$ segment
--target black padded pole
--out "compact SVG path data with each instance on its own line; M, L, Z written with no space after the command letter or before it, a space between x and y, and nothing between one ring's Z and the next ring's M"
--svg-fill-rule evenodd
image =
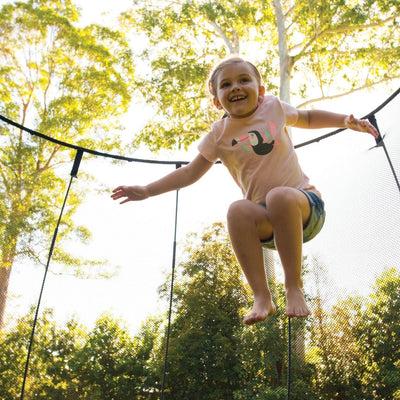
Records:
M59 226L62 219L63 214L64 210L68 197L73 178L76 177L79 169L80 162L82 158L83 152L82 150L78 150L76 155L72 169L70 174L71 176L57 223L56 227L54 231L53 236L51 243L47 261L44 273L41 287L38 299L33 323L31 333L25 366L22 386L20 400L24 400L25 387L28 374L30 358L32 352L34 339L38 318L41 303L48 271L55 245L58 233Z
M172 260L172 267L170 289L170 293L169 306L167 331L165 352L163 374L161 390L161 395L160 400L164 400L165 385L167 369L167 363L168 357L169 345L171 326L172 310L173 300L174 280L176 263L176 249L177 245L176 241L177 233L178 207L179 194L179 190L176 190L175 216L174 229L173 251ZM182 166L181 162L176 164L176 170Z
M368 119L371 124L376 128L379 134L378 138L374 140L376 140L376 147L382 147L386 156L390 168L395 180L395 182L400 194L400 184L395 170L389 154L386 148L383 138L380 133L375 114L371 114L373 115L368 116Z

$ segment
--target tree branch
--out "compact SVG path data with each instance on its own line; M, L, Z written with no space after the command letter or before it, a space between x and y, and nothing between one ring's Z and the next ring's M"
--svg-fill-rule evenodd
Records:
M59 145L55 145L51 153L44 166L40 167L41 166L37 165L37 171L35 172L41 173L49 169L51 161L55 156L59 150L61 146Z
M374 27L381 26L385 25L386 23L391 21L399 17L400 17L400 13L390 17L384 20L378 21L377 22L365 25L353 26L344 26L338 27L334 29L328 29L317 32L305 43L300 51L296 57L302 55L306 50L318 37L322 37L329 34L338 33L352 32L352 31L369 29ZM301 46L301 44L292 47L290 50L293 50Z
M3 164L0 159L0 173L2 177L2 180L6 189L7 192L9 192L10 188L10 186L7 179L6 175L3 168Z
M342 93L334 95L328 96L323 96L321 97L308 100L296 106L296 108L303 108L308 105L314 103L326 100L329 100L338 98L346 96L350 94L370 88L374 87L380 84L391 81L396 79L400 79L400 75L396 75L398 76L388 77L372 83L363 85L361 86Z
M362 30L385 25L386 23L391 21L399 17L400 17L400 14L396 14L384 20L369 24L365 25L353 26L345 26L339 27L335 29L327 29L323 31L318 33L319 37L326 34L344 32L349 32L357 30Z
M240 49L239 48L239 43L235 44L237 45L232 45L231 41L229 39L221 27L214 21L209 21L210 23L215 29L224 41L228 48L230 53L233 54L238 54Z

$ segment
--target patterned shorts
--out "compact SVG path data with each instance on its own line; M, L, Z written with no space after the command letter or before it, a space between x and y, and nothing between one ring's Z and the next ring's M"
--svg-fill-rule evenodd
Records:
M325 219L326 214L324 208L324 202L319 196L312 192L299 189L301 191L306 195L309 201L311 212L309 219L306 225L303 229L303 243L307 242L314 238L320 231L324 225ZM263 247L270 249L276 249L273 235L271 238L261 241Z

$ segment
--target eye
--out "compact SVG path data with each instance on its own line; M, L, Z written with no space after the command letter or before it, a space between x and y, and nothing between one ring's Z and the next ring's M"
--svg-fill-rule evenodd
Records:
M223 88L225 88L229 86L231 84L228 82L225 82L221 83L220 87Z

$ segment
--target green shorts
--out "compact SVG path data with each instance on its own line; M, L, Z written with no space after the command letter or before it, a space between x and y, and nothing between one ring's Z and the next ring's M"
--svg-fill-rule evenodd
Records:
M309 219L306 225L303 229L303 243L307 242L314 238L320 231L324 225L326 213L325 214L324 204L323 200L317 195L313 192L300 189L298 189L306 195L309 201L311 212ZM262 246L269 249L276 249L273 235L271 238L265 240L261 240ZM264 208L266 206L263 204Z

